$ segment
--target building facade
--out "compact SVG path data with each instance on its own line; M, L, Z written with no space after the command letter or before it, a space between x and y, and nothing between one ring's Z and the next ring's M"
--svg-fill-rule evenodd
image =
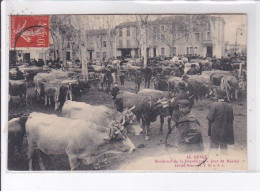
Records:
M225 47L224 42L224 32L225 22L221 17L211 16L211 23L208 19L208 23L199 24L192 29L182 28L181 19L186 19L187 16L178 16L181 18L176 18L176 16L170 16L168 17L163 17L150 22L147 25L147 30L146 34L147 40L147 57L164 56L183 55L190 54L195 55L199 55L204 57L208 56L210 57L214 56L219 57L224 56L224 52ZM119 25L115 27L116 35L116 56L139 57L140 55L140 31L137 22L127 22ZM176 29L176 25L180 25L178 29ZM185 27L189 26L187 23Z
M202 15L198 22L195 24L191 15L177 15L173 16L162 17L148 22L146 26L146 53L147 57L165 56L167 57L175 55L187 55L187 54L213 57L214 56L219 58L225 55L225 44L224 40L225 22L221 17L215 16L207 16ZM141 55L141 32L137 22L125 22L118 25L113 29L107 30L109 29L94 30L86 31L87 60L106 60L109 58L121 56L122 57L126 57L139 58ZM77 42L70 41L72 42L67 42L66 59L67 60L79 58L81 60L79 51L80 49Z

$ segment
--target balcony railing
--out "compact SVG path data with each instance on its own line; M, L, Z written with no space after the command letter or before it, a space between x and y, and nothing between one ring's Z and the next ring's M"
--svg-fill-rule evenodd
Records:
M135 49L133 48L138 48L138 46L136 45L117 45L116 48L121 49L126 48L130 48Z
M202 43L205 45L212 45L213 43L214 42L210 39L211 40L202 40Z

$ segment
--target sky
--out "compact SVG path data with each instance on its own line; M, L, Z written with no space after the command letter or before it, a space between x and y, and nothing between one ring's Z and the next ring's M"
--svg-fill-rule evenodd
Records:
M236 35L237 28L242 28L242 37L240 32L238 32L237 39L237 43L246 45L247 43L247 16L245 15L224 15L220 16L225 20L226 23L225 28L225 41L228 41L233 44L235 43ZM238 31L240 31L239 29Z

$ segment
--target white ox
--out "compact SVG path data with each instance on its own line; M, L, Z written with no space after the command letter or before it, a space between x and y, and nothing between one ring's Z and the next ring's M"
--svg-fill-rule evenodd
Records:
M90 164L94 162L93 159L107 153L130 152L134 151L135 147L127 135L125 129L120 129L117 127L109 129L84 120L63 118L52 115L34 112L30 114L26 123L26 131L28 142L28 148L29 170L32 170L34 145L36 145L36 149L38 149L44 153L49 154L67 154L69 161L71 170L77 170L81 162L85 164ZM38 152L39 163L41 170L45 170L40 152Z
M125 110L121 113L117 111L113 110L101 105L99 106L95 106L82 102L78 102L67 100L69 101L66 101L62 109L62 113L63 117L71 118L75 118L84 120L91 121L97 124L108 128L112 127L116 124L121 126L125 128L127 132L132 134L139 135L142 133L142 129L138 122L137 121L136 117L131 111L131 109L127 109Z
M238 98L239 84L237 79L235 78L237 77L231 76L223 76L221 80L220 88L224 90L226 92L227 100L229 101L234 98L237 100Z

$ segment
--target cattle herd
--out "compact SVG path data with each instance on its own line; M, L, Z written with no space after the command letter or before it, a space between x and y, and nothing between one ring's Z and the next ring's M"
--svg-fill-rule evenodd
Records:
M142 68L142 59L122 58L112 59L106 62L91 62L88 66L88 79L84 78L81 74L81 67L80 62L66 64L61 68L57 68L50 62L43 66L24 64L20 64L9 70L9 107L15 107L14 97L18 95L20 107L26 107L33 101L28 99L28 88L34 88L35 94L35 102L39 104L43 103L45 107L53 107L53 110L62 110L62 116L37 112L27 113L20 113L9 117L8 128L8 157L12 158L16 150L21 153L24 137L27 137L28 147L28 162L29 170L33 170L33 154L37 151L39 165L42 170L46 169L43 164L42 153L49 154L64 154L68 156L71 170L77 170L81 163L94 165L95 169L99 169L100 157L106 153L133 152L136 148L134 143L129 139L128 134L138 135L144 134L144 140L150 140L150 123L155 122L160 117L159 133L162 133L165 118L170 132L173 121L172 116L176 109L176 95L185 89L188 94L189 100L192 106L203 98L214 99L217 89L225 90L229 103L237 99L241 93L246 93L246 57L241 57L220 59L212 58L201 58L197 56L175 56L170 58L159 57L148 59L148 67ZM87 99L80 103L74 100L91 88L94 87L100 91L104 91L110 94L115 106L115 111L103 105L89 105ZM119 89L124 85L124 79L139 84L136 76L138 69L142 74L142 78L145 82L145 88L133 93ZM23 72L23 77L17 77L19 73Z

